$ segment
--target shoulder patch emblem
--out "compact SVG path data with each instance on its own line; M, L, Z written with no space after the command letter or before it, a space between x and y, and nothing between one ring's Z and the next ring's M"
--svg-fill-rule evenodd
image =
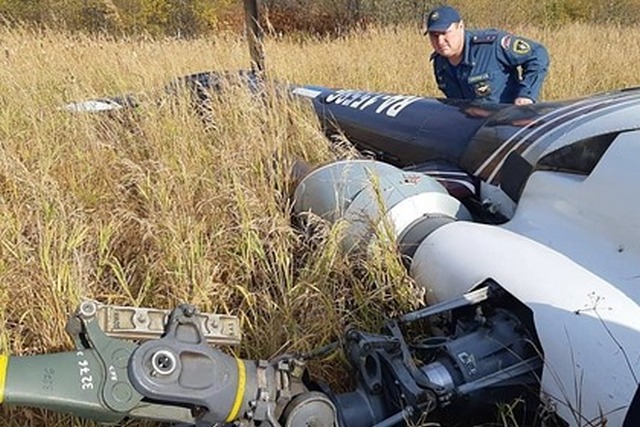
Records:
M525 41L521 39L516 39L513 43L513 50L515 53L523 55L528 53L532 50L531 49L530 45Z
M503 49L508 50L511 44L511 36L507 36L509 35L502 37L500 44Z

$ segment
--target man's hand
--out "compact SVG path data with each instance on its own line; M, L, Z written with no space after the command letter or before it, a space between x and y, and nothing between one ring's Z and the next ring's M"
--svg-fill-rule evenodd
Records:
M523 97L519 97L514 100L514 105L527 105L535 103L529 98Z

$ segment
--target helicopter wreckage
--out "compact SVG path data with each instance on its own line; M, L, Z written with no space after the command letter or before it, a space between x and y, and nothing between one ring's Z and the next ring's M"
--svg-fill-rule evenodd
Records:
M286 86L287 94L311 103L326 134L346 137L365 157L322 165L301 178L293 195L295 213L313 212L330 222L345 218L350 226L342 243L345 249L366 248L381 227L389 226L410 275L425 289L429 306L388 321L377 334L353 329L345 332L343 350L353 369L357 384L351 392L338 393L308 379L305 355L282 356L275 360L242 360L228 355L218 347L240 341L239 325L234 317L202 314L189 304L169 311L103 305L95 301L83 301L66 326L75 343L75 351L23 357L0 356L0 403L53 409L108 423L135 418L190 424L285 427L317 426L378 427L414 425L428 413L428 420L464 419L498 403L523 396L533 397L538 407L534 423L547 426L588 426L631 427L640 425L640 217L636 211L640 168L640 89L620 90L569 101L545 102L528 106L497 105L311 86ZM208 101L207 91L220 89L220 73L201 73L179 80L191 88L198 102ZM136 106L134 98L120 97L68 105L70 111L109 111ZM442 334L417 338L408 333L426 321L438 321ZM259 92L259 81L253 73L240 73L240 79Z

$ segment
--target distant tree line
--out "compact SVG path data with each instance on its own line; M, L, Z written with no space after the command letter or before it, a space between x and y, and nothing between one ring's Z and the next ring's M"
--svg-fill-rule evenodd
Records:
M0 0L0 15L6 25L44 26L72 31L118 35L130 35L143 34L153 36L195 37L225 28L241 28L244 21L241 1L233 0Z
M102 33L117 36L143 35L157 37L197 37L221 31L242 31L244 23L243 1L239 0L0 0L0 17L6 25L40 26L92 33ZM339 34L370 25L390 25L412 23L419 27L423 13L443 1L423 0L261 0L262 24L267 33L280 35L295 32L310 34ZM508 0L453 0L446 2L460 8L467 21L479 25L491 24L510 25L522 24L559 25L574 21L627 25L637 23L640 16L640 0L523 0L516 2Z

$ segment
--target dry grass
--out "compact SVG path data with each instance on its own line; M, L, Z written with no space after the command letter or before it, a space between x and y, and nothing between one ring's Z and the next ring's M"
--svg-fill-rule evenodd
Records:
M45 32L0 32L0 324L0 353L27 354L69 349L70 343L63 330L66 316L84 296L111 303L169 308L184 300L196 304L203 310L240 315L246 337L240 351L243 357L269 357L281 351L309 350L337 338L348 323L372 329L381 319L421 303L391 248L380 248L381 255L373 260L349 260L337 251L338 226L328 231L326 238L313 238L290 227L289 172L293 158L302 157L315 164L334 159L308 110L275 98L269 108L240 90L216 107L217 126L205 128L184 102L178 104L145 102L143 108L114 120L60 111L59 107L69 101L132 92L145 92L151 100L169 78L205 70L242 69L250 62L244 41L226 37L190 41L109 41ZM268 40L266 46L268 73L283 81L437 96L430 69L427 42L415 28L377 29L336 40ZM553 31L531 27L512 29L547 44L554 61L544 92L544 99L568 98L639 83L633 66L640 59L639 30L574 25ZM80 421L35 411L0 409L0 426L71 425ZM316 371L335 382L340 375L338 361Z

